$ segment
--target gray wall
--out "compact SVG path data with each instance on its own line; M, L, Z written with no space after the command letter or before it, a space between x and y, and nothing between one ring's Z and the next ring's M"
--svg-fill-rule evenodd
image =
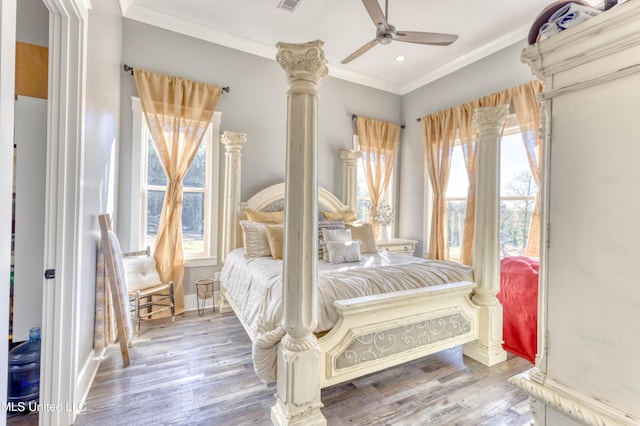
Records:
M122 22L116 0L102 0L94 3L88 17L85 123L85 136L82 154L83 158L82 183L82 225L79 264L81 268L80 275L80 303L78 314L79 336L78 340L80 367L91 353L93 345L96 255L99 233L97 215L103 213L114 214L114 206L117 201L116 194L116 182L109 176L118 176L112 169L117 165L117 148L119 137L120 91L120 69Z
M230 86L230 93L223 93L217 108L222 112L221 130L247 133L248 140L243 149L242 178L242 198L246 199L268 185L283 181L285 176L286 132L286 95L287 85L284 72L275 61L256 56L137 22L124 19L122 62L135 67L219 85ZM352 113L400 123L402 108L401 96L330 77L325 77L319 89L318 146L319 184L342 197L342 162L338 151L351 148L354 125L351 119ZM133 167L130 161L131 143L131 120L130 97L137 94L133 78L123 72L122 86L120 176L128 176ZM130 210L130 189L124 182L120 186L118 205L121 220L118 225L118 232L128 236L130 228L126 212ZM195 294L195 279L212 276L214 267L204 268L190 268L185 273L185 294Z
M527 42L522 41L493 54L462 69L403 96L402 103L406 125L403 135L402 151L399 166L401 184L399 188L399 236L419 240L416 253L422 256L422 251L428 248L427 242L423 242L423 230L425 226L425 219L431 200L424 197L427 176L425 168L425 156L422 126L416 119L435 112L461 104L498 91L525 83L535 78L528 67L520 61L520 55Z

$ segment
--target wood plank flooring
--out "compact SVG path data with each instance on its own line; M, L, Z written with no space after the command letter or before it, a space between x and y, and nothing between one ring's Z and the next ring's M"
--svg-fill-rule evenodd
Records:
M202 318L194 310L177 317L174 324L165 319L143 323L140 337L136 338L130 351L132 361L129 367L123 368L119 348L115 345L109 348L86 401L86 411L77 417L76 425L221 425L270 424L270 408L274 402L275 384L262 384L253 371L250 341L240 323L233 314L213 313L209 308ZM510 376L533 367L528 361L511 355L507 361L490 369L462 355L460 347L443 352L323 390L323 413L329 425L452 425L470 426L525 425L533 424L527 397L506 381ZM17 416L9 419L8 425L38 424L34 416Z

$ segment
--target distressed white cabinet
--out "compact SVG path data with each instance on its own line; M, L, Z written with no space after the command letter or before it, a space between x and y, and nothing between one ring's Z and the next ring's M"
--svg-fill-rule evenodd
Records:
M392 238L388 240L376 240L376 246L378 250L384 250L406 255L413 256L415 251L415 248L417 241L413 240L397 238Z
M622 4L585 22L525 49L521 57L545 83L543 131L545 136L542 191L544 231L540 269L538 351L535 369L509 380L530 394L537 425L606 424L640 424L640 369L637 364L640 350L640 132L637 122L640 117L640 1L634 0Z

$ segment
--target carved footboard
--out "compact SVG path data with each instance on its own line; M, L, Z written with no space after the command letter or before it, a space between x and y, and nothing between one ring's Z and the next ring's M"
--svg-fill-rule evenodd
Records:
M477 339L479 330L478 323L479 308L470 302L469 296L476 284L471 282L457 282L435 286L334 302L341 317L333 329L319 340L322 355L321 370L321 386L326 387L390 367Z

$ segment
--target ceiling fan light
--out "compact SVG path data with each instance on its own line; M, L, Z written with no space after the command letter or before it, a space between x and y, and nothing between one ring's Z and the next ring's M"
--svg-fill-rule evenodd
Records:
M404 56L400 55L395 57L395 61L399 63L405 62L407 58Z

